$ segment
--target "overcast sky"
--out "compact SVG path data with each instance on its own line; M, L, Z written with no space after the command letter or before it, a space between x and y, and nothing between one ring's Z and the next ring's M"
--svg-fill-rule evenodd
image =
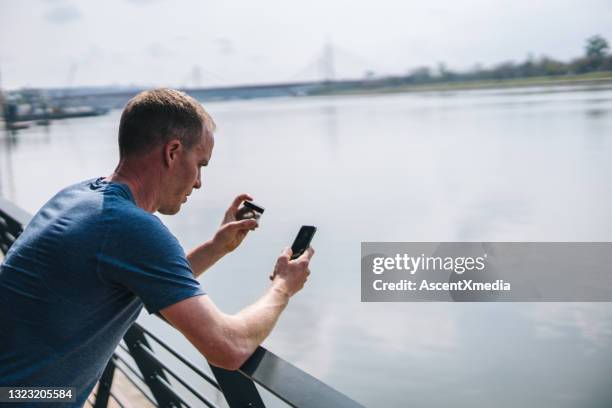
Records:
M390 0L363 1L319 0L297 1L283 0L107 0L103 1L45 0L0 0L0 70L3 88L13 89L24 86L117 85L213 86L231 84L289 81L322 78L321 57L326 42L333 44L333 62L325 66L334 68L337 78L362 76L368 70L381 74L399 74L421 65L435 66L442 60L450 69L467 69L478 63L486 66L507 60L523 60L530 53L537 57L544 54L563 60L582 55L586 37L599 33L612 42L612 0L430 0L426 1Z

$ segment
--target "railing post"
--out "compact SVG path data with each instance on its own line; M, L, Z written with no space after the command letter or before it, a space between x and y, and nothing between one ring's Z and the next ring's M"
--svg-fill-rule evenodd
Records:
M94 408L105 408L108 406L108 402L110 395L115 368L115 364L112 357L108 363L99 381L99 385L96 394Z
M257 389L253 381L237 371L229 371L209 364L212 371L219 385L230 408L266 408Z
M151 391L159 407L181 407L182 405L180 401L176 396L162 381L161 378L168 383L169 382L163 370L163 368L154 362L143 349L145 347L152 350L144 334L137 324L133 324L125 335L124 339L132 357L136 363L147 385Z
M10 247L22 232L28 222L32 217L24 211L4 199L0 198L0 250L5 256Z

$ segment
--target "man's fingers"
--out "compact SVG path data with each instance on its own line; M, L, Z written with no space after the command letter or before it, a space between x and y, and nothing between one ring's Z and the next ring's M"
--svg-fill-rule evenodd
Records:
M287 260L291 260L290 259L293 254L293 253L290 247L286 247L282 250L281 255L281 257L286 258Z
M292 254L291 248L287 247L281 251L281 255L279 257L277 261L277 266L281 264L281 267L285 268L289 262ZM272 281L276 275L276 267L275 269L269 277Z
M310 261L315 252L313 248L309 246L303 253L302 255L295 260L298 261L305 260Z
M230 228L234 228L240 230L248 230L255 229L258 225L258 224L257 220L250 218L251 219L246 219L229 223Z
M239 208L243 201L247 200L251 201L254 199L250 195L246 193L243 193L239 195L232 201L231 207L235 212Z

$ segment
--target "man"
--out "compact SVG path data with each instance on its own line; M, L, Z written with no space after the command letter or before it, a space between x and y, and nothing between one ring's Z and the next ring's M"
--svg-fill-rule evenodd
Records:
M256 219L236 219L240 205L249 195L241 194L232 202L215 236L186 255L176 239L153 213L176 214L191 193L202 186L201 171L210 162L214 144L214 122L198 102L177 90L159 89L139 94L130 101L122 113L119 130L120 162L112 175L80 183L64 189L43 206L8 252L0 271L0 319L3 327L0 336L0 386L76 387L76 406L82 406L101 374L118 343L144 306L149 313L159 313L176 328L214 365L231 370L238 369L270 332L291 297L302 288L309 274L308 263L314 252L310 247L298 260L290 260L292 250L284 248L271 275L271 286L259 300L234 316L222 313L202 290L196 278L240 244L249 231L257 227Z

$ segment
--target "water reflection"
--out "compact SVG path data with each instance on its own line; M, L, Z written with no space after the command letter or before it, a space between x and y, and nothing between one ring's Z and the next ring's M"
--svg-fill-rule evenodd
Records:
M588 116L594 119L602 118L602 117L607 115L611 113L611 111L607 109L590 109L585 112L587 116Z
M338 147L337 110L335 105L330 104L321 107L321 114L325 121L325 134L330 146L329 149L334 157L337 152Z
M257 298L268 284L266 278L280 249L290 243L300 224L315 224L320 228L314 242L317 252L307 287L296 296L266 344L278 354L369 406L478 407L554 406L558 407L593 406L604 396L612 376L612 307L607 304L380 304L360 302L360 241L612 241L611 147L607 141L612 125L607 119L612 106L612 91L560 90L543 94L539 90L465 92L364 97L302 98L205 104L219 125L214 156L203 177L204 187L177 216L162 218L187 249L212 235L227 204L235 194L247 190L267 209L260 228L239 249L203 277L204 289L223 310L233 312ZM53 123L49 128L31 128L0 140L1 193L32 213L62 186L110 173L117 160L116 137L119 111L106 116ZM196 361L201 361L177 333L151 319L142 318Z

